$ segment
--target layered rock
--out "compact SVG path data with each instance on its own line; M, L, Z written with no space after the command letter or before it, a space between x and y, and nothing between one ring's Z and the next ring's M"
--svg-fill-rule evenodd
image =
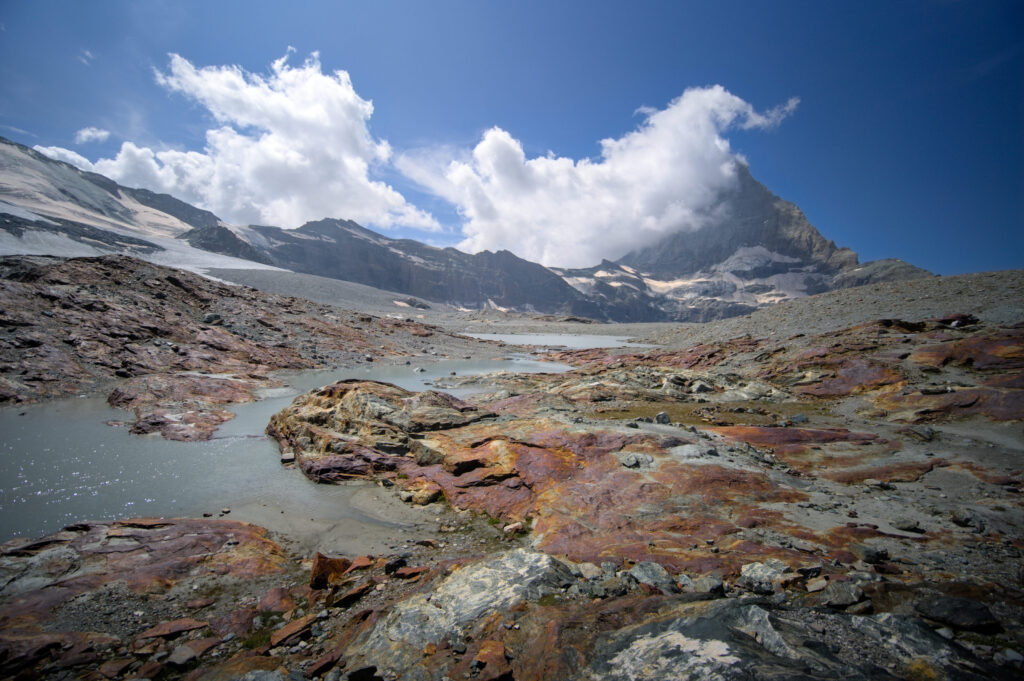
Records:
M100 672L110 678L135 670L135 676L143 675L147 659L158 660L172 649L169 672L220 643L220 637L210 638L220 625L184 615L214 605L207 613L236 608L231 592L239 581L255 584L285 578L291 571L283 549L268 539L265 529L226 520L138 519L109 523L81 523L39 540L14 540L0 547L0 673L20 678L40 666L43 677L61 677L71 669L102 665ZM202 585L202 594L218 594L215 598L198 600L191 609L184 605ZM164 642L173 639L192 647L186 652ZM153 668L157 673L165 669L162 662Z
M366 356L406 355L415 352L425 338L444 332L410 320L383 318L353 313L300 299L261 293L251 288L229 286L183 271L157 266L124 256L107 256L98 258L3 257L0 266L0 402L19 402L105 390L127 378L110 396L111 404L136 412L136 432L158 431L174 439L203 439L231 414L222 405L251 400L257 388L274 385L271 371L301 369L364 361ZM456 345L474 345L470 339L453 340Z
M496 642L452 657L446 652L465 630L426 628L423 640L389 632L397 614L364 625L348 652L361 668L416 677L471 669L500 645L514 678L704 678L773 678L798 672L805 678L916 678L924 674L969 679L985 666L948 643L944 635L969 643L973 626L992 627L993 642L974 650L1011 665L1024 620L1019 584L1022 469L1001 438L1022 422L1021 329L986 325L965 314L923 321L882 320L827 333L778 341L745 337L675 351L581 350L552 355L579 366L571 373L451 378L438 382L490 391L466 401L369 382L345 382L308 394L274 417L269 430L312 479L327 482L370 477L395 486L406 501L425 504L442 498L456 508L486 512L513 533L521 528L534 548L570 560L584 580L566 592L567 605L514 607L517 630L477 622L471 640ZM770 596L763 602L694 603L693 593L699 591ZM933 604L967 596L980 615L952 626L951 609ZM600 617L573 598L605 598ZM921 402L989 390L987 399ZM550 657L521 659L521 650L549 650ZM387 639L390 653L374 656L374 647ZM391 645L410 645L401 655Z

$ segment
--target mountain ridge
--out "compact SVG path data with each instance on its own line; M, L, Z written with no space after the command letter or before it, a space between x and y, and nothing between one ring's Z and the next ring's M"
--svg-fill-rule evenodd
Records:
M589 268L544 267L507 251L470 253L382 235L347 219L325 218L289 230L267 225L231 226L212 213L166 194L123 186L102 175L85 171L0 137L0 200L15 208L1 208L0 230L7 232L3 251L15 253L28 234L40 243L57 236L97 252L149 253L169 248L155 237L170 237L203 253L221 255L247 262L344 280L461 307L576 315L611 322L706 321L744 314L772 303L853 285L930 276L929 272L895 259L860 264L856 253L825 238L795 205L778 197L753 178L745 164L737 164L737 186L727 197L722 217L700 229L669 234L659 242ZM119 237L105 238L91 230L111 231Z

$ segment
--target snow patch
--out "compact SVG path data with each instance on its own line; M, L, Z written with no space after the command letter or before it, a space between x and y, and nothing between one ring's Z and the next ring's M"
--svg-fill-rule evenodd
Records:
M53 225L59 224L33 212L0 200L0 213L6 214L26 220L33 221L37 221Z

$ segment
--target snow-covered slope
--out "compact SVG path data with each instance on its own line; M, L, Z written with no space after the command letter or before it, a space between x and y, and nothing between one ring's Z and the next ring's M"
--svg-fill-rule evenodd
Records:
M0 137L0 255L18 254L75 256L93 256L116 252L126 253L160 264L198 272L211 268L264 268L269 266L196 248L177 238L191 231L199 223L219 222L215 216L171 197L142 190L122 187L102 176L85 172Z

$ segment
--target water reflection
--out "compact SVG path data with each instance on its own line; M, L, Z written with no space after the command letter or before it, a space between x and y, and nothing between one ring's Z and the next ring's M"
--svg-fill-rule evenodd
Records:
M40 536L74 522L143 516L191 516L253 502L305 512L370 523L379 522L350 505L351 488L314 485L297 471L281 468L277 446L262 433L270 417L304 391L344 378L364 378L390 382L411 390L423 390L432 379L451 374L477 374L500 370L526 372L565 370L565 366L519 357L503 361L466 360L421 364L390 366L376 364L339 370L302 372L285 376L286 387L265 391L264 400L233 407L236 418L223 425L210 441L194 443L170 442L156 436L131 436L126 429L108 426L105 422L125 420L126 412L110 408L103 397L68 399L41 404L0 409L0 542L16 536Z

